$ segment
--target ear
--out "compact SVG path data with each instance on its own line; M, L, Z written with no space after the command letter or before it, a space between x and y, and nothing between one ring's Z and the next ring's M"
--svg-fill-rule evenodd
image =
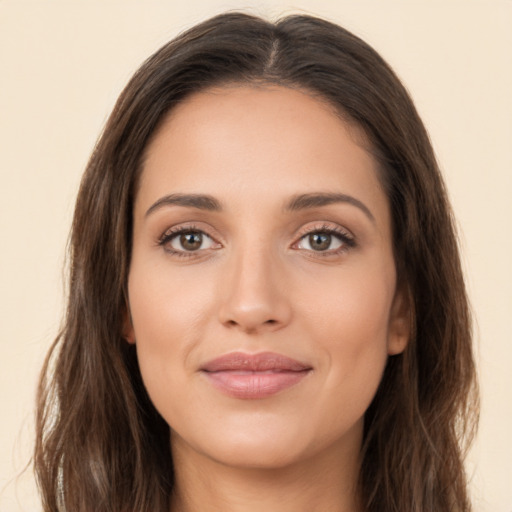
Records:
M128 307L125 307L123 314L122 337L130 344L135 344L135 335L132 321L130 312Z
M391 308L388 331L388 342L387 347L388 355L396 355L402 353L406 348L411 337L413 320L412 304L412 300L410 292L407 286L397 287Z

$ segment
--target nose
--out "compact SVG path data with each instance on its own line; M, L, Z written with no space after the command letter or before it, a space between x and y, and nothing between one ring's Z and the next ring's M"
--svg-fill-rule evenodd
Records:
M275 331L282 328L290 322L292 315L291 304L284 281L284 274L275 256L268 250L261 249L257 251L244 250L243 254L234 255L227 264L230 268L223 274L221 287L223 299L219 309L219 320L226 328L237 329L249 334Z

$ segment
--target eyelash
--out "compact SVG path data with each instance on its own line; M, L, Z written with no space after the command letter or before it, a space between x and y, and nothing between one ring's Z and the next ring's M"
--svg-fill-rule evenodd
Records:
M209 236L204 230L194 225L187 225L171 228L165 232L163 234L158 241L158 245L163 247L166 252L174 256L185 258L195 257L199 251L182 251L173 249L169 246L165 246L170 242L176 237L182 234L186 233L190 233L194 232L203 234L214 240L213 237Z
M324 257L335 256L343 253L356 246L356 240L349 232L339 227L330 226L326 224L319 226L314 226L303 231L300 235L298 240L292 245L295 246L311 234L319 233L336 236L342 243L340 247L334 250L320 251L309 250L309 252L314 253L316 257ZM164 248L165 251L173 256L185 258L197 257L201 250L193 251L183 251L173 249L166 245L179 235L186 233L196 232L205 235L216 243L214 238L209 235L202 229L192 224L168 229L158 240L158 245Z
M318 233L332 235L339 239L343 243L340 247L334 250L320 251L308 251L314 254L315 257L325 257L336 256L348 251L356 246L356 241L353 235L342 227L326 225L325 223L319 226L314 226L305 230L300 236L298 241L293 244L294 245L298 244L307 237L312 234Z

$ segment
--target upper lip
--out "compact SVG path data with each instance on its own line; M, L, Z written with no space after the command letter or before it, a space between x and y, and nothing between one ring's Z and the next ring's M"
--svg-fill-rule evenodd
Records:
M210 372L231 371L243 370L248 371L298 371L310 370L311 366L278 353L266 352L252 354L241 352L232 352L214 359L208 362L201 367L202 371Z

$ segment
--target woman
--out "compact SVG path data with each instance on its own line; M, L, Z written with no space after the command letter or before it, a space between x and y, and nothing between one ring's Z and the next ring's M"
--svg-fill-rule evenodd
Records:
M88 165L77 200L71 246L71 281L66 321L45 366L40 388L35 464L45 509L83 511L298 510L445 512L470 510L462 461L474 424L476 397L469 314L450 209L429 139L408 95L386 63L364 42L336 25L309 16L292 16L273 23L246 14L230 13L214 17L183 34L154 54L136 73L120 97Z

